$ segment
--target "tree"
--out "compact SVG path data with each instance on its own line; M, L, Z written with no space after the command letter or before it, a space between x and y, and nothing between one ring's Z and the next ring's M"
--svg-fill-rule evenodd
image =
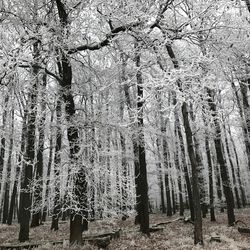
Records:
M35 125L37 113L37 90L39 82L39 71L36 67L32 67L32 74L34 78L33 82L30 89L29 96L29 103L27 119L27 142L22 173L21 188L20 196L19 215L20 226L19 237L19 241L23 242L29 239L29 223L30 219L31 197L31 191L29 186L33 176L33 166L35 158L35 139L36 141L35 129L36 129ZM33 49L35 64L39 57L39 41L35 41Z
M220 166L221 177L222 181L223 189L226 200L227 206L227 213L229 227L233 225L235 221L234 208L234 199L231 187L230 179L229 176L228 171L224 157L222 148L221 135L221 131L219 122L217 114L215 101L214 98L214 91L208 88L207 87L207 91L208 97L209 97L208 102L210 109L212 112L213 120L215 128L216 136L214 139L215 148L216 150L217 160Z

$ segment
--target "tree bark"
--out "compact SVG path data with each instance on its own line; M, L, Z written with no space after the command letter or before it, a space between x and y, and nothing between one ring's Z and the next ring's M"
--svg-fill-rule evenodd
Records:
M231 142L233 147L236 163L237 168L236 171L237 179L238 181L241 194L242 205L244 208L247 204L246 196L244 188L242 184L241 178L241 174L239 162L238 155L236 148L235 143L232 137L230 126L229 125L228 129Z
M193 146L192 132L191 129L189 122L187 104L185 101L182 105L182 112L185 131L188 150L190 160L192 169L192 178L193 190L194 210L194 244L199 244L203 245L202 225L201 210L199 188L198 171L198 167Z
M141 224L142 219L141 216L141 212L143 209L141 206L142 201L141 200L141 187L140 170L139 143L143 143L143 141L140 142L139 139L138 135L134 132L135 130L139 132L139 129L140 121L144 122L143 121L143 120L144 119L140 120L137 118L135 126L131 129L133 130L132 141L134 156L134 174L135 178L136 200L136 210L137 214L135 218L135 224ZM130 96L129 90L129 86L125 83L123 86L124 94L125 94L125 98L128 109L129 118L131 123L135 123L132 111L133 108L132 103ZM124 80L125 78L125 74L126 60L123 55L122 60L122 73ZM137 74L137 81L142 81L140 69L138 70L139 74ZM139 94L143 95L143 89L139 89L139 84L137 88L138 94L137 94L139 98ZM149 219L146 218L146 222L145 220L146 225L145 227L147 232L147 223L148 225L148 233L149 231ZM140 106L143 106L143 103L138 102L136 107L138 111ZM140 64L140 57L137 56L136 64ZM142 113L137 113L137 116L144 114ZM143 157L143 150L142 152L142 156L141 160Z
M149 235L149 214L148 209L149 205L148 198L148 185L147 178L146 155L146 151L145 146L144 133L143 129L144 129L143 106L143 82L141 68L140 70L141 64L141 59L140 50L136 42L136 50L135 59L137 70L136 76L137 82L137 114L138 134L139 132L138 139L138 149L139 171L139 176L138 176L140 200L139 207L140 229L141 232Z
M3 135L1 139L0 146L1 144L0 151L0 177L2 181L0 183L0 191L1 189L1 188L3 180L3 170L4 166L5 150L6 142L5 135ZM6 94L4 101L4 110L2 118L2 122L3 132L6 128L7 114L8 113L7 109L9 100L9 93ZM0 201L0 217L1 219L2 211L2 201Z
M250 139L249 132L246 120L244 113L247 113L242 111L246 109L247 108L243 106L243 109L242 107L242 103L241 103L239 95L235 85L233 81L231 84L231 85L235 95L237 104L239 111L239 112L241 119L241 123L244 140L245 147L246 149L246 153L248 164L248 169L250 169ZM246 99L247 103L249 102ZM246 96L245 99L247 98ZM245 96L245 93L244 94ZM244 102L243 103L244 105Z
M51 226L51 230L57 231L59 229L58 224L58 222L60 214L60 178L61 158L62 137L61 122L62 122L61 115L62 117L61 103L61 92L59 89L59 99L57 100L56 111L56 115L57 119L56 124L57 124L56 129L56 144L55 148L54 165L54 170L55 190L55 195L54 199L53 212Z
M186 139L189 157L191 163L192 175L193 192L194 226L194 244L199 244L203 245L202 224L201 212L200 199L199 187L198 176L198 167L196 157L195 159L194 145L193 141L191 128L189 120L188 109L187 103L184 101L181 108L184 125L186 135ZM171 45L167 44L166 47L168 54L171 59L175 69L180 69L179 64ZM177 83L180 90L182 91L181 81L177 78Z
M48 212L48 200L46 200L48 198L49 192L50 177L51 171L52 162L53 150L53 125L54 115L54 111L51 111L50 128L50 133L49 146L50 144L49 152L49 156L47 170L46 178L47 176L46 182L45 195L45 204L43 208L42 217L42 221L44 222L46 221L46 217Z
M10 138L8 154L7 169L6 177L5 181L4 198L3 214L3 218L2 222L5 223L7 223L9 211L9 199L10 189L11 175L12 157L13 153L14 135L14 107L12 107L11 114L11 125Z
M224 159L222 146L221 135L221 131L219 122L216 109L216 105L214 101L214 94L212 90L208 88L207 87L208 98L209 96L208 102L210 109L212 112L213 120L215 128L216 136L214 140L217 158L218 163L219 163L222 182L224 194L226 199L227 207L227 213L229 227L233 225L235 221L234 208L234 199L229 176L227 166Z
M156 164L157 168L157 172L159 183L160 189L161 205L161 209L162 213L166 213L165 199L163 179L163 173L162 169L161 156L160 157L161 152L160 139L158 135L156 139L157 153L157 159L158 163Z
M38 141L37 158L35 166L36 177L35 175L36 183L34 193L33 202L35 202L35 206L38 206L38 208L35 208L36 212L32 214L31 225L29 226L33 227L37 227L41 224L42 214L42 209L40 208L42 203L43 180L43 170L44 166L43 159L44 144L45 130L46 110L45 95L46 86L47 82L46 75L45 73L43 76L43 82L41 92L41 112L42 114L38 125L39 137Z
M193 134L193 139L195 151L195 155L198 168L198 175L200 194L200 198L202 214L203 218L206 218L207 211L206 196L207 198L206 190L206 186L203 174L203 165L201 152L200 148L200 144L198 139L196 133ZM191 104L190 115L194 125L193 126L193 130L197 130L195 123L195 116L193 112L193 108Z
M177 183L178 181L178 185L179 203L179 215L182 216L184 215L184 209L183 194L182 181L181 168L179 158L179 144L177 139L176 138L175 145L175 152L174 156L175 160L175 165L177 172L178 178ZM175 135L177 138L177 130L175 127Z
M213 172L213 168L211 154L209 143L209 140L207 134L205 136L205 144L207 159L208 164L209 182L209 190L210 214L210 220L212 221L216 221L215 215L214 202L214 183Z
M192 221L194 221L194 212L193 195L192 188L190 179L189 174L188 168L186 160L186 154L185 150L184 141L181 129L180 123L179 116L176 110L175 111L175 125L178 137L179 137L180 152L181 154L182 164L184 172L184 176L186 184L187 192L188 196L188 200L191 218Z
M15 178L12 192L9 211L7 224L9 225L13 224L12 223L14 212L14 206L16 205L17 208L17 191L19 176L20 176L21 166L23 163L23 155L25 151L26 140L27 126L27 120L28 112L26 108L24 110L23 122L22 123L21 142L20 152L18 157L18 161L16 169ZM19 215L18 217L18 223L19 221Z
M72 123L75 116L76 111L73 96L71 92L72 86L72 69L70 61L67 55L61 50L59 55L60 61L58 64L61 79L60 84L62 88L63 94L62 94L65 104L66 119L68 123L67 131L67 135L69 143L70 149L70 159L73 164L77 163L78 159L77 155L80 151L79 140L79 129ZM80 214L73 210L71 211L70 218L70 244L82 244L82 231L87 230L88 226L87 217L88 217L87 208L87 184L84 171L85 171L85 167L81 165L78 173L74 177L74 194L76 201L80 206ZM62 31L68 34L68 26L69 22L68 18L68 14L65 6L61 0L56 0L56 2L59 18L61 23Z
M233 182L234 191L237 205L238 210L240 207L241 209L241 203L239 193L237 186L237 184L235 172L235 168L233 163L228 141L226 129L224 124L223 128L224 132L224 136L225 142L226 150L228 157L229 162L230 164L232 176Z
M35 144L36 136L35 134L36 128L35 124L37 112L37 95L38 81L39 81L38 77L39 69L33 66L32 73L35 78L30 90L29 97L29 105L27 121L27 144L25 154L25 161L23 166L22 175L23 177L21 183L20 201L19 210L20 229L19 234L19 241L22 242L29 240L29 223L30 219L31 197L31 192L29 188L30 182L33 177L33 166L35 158ZM39 42L37 41L34 45L34 58L36 61L39 56Z

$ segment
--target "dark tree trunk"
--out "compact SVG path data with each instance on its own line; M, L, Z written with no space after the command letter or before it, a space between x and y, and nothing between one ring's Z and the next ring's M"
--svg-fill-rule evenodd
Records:
M135 179L136 199L136 210L137 214L135 218L135 224L140 224L141 222L140 214L141 208L140 209L141 200L140 189L141 191L140 184L141 184L139 179L140 171L139 154L138 135L134 132L132 139L134 158L134 173ZM123 86L124 94L125 94L125 98L128 109L129 118L131 123L134 123L134 117L131 111L132 111L133 108L132 103L130 96L129 90L129 86L125 83ZM122 74L125 80L125 74L126 60L123 55L122 60ZM138 121L136 125L132 129L133 131L138 129Z
M95 197L96 197L94 184L95 182L95 177L93 176L91 180L91 184L89 186L90 197L91 196L89 207L90 206L89 218L93 220L95 220L96 213L95 208ZM89 161L93 169L95 166L95 147L96 135L95 126L93 123L91 126L91 145ZM94 100L93 93L90 97L90 101L91 117L94 117L95 114L94 109ZM86 117L86 121L88 119L87 115ZM92 89L91 90L92 92Z
M219 122L216 109L216 105L214 101L214 94L212 90L208 88L207 89L208 96L209 98L208 103L213 116L216 135L215 139L214 140L215 148L216 150L217 160L220 166L220 170L223 188L224 194L226 199L227 207L228 224L231 226L233 225L235 221L234 208L234 199L229 176L227 166L224 159L222 146L221 135L221 131Z
M194 210L193 197L193 193L190 179L189 175L188 166L186 160L186 154L184 145L184 141L180 125L179 117L177 113L176 112L175 119L175 126L176 126L179 139L180 147L181 151L182 167L183 165L184 174L186 185L188 196L189 209L190 209L191 220L194 221Z
M206 218L207 210L206 198L207 196L206 189L206 185L203 174L203 165L201 152L200 147L200 143L195 133L193 136L193 137L195 152L196 161L198 166L198 174L200 193L200 198L202 213L203 218ZM191 104L190 111L190 116L193 122L194 130L198 130L196 129L195 120L195 116L194 114L192 105Z
M212 221L216 221L215 215L214 202L214 185L213 172L213 168L211 154L210 150L209 141L207 134L205 136L205 144L207 159L208 164L209 182L209 190L210 214L210 220Z
M127 211L127 207L128 191L128 182L127 184L128 177L127 168L126 151L126 144L125 137L120 132L120 138L122 154L122 185L121 189L122 197L122 201L121 208L123 212Z
M201 210L200 201L199 187L198 174L198 166L197 161L195 157L194 147L191 128L189 120L188 110L187 103L183 102L181 107L184 125L186 136L187 147L190 161L191 163L192 174L193 194L193 198L194 220L194 243L203 245L202 224ZM166 47L168 54L171 59L175 69L179 69L179 64L171 45L167 44ZM182 88L180 80L177 80L178 87L182 92Z
M245 116L244 117L244 113L247 114L247 112L243 112L243 110L239 95L235 85L233 81L231 84L231 85L235 95L237 104L239 111L239 112L241 119L242 128L244 140L246 150L246 154L248 162L248 169L250 169L250 137L248 128ZM246 107L245 106L246 105L248 105L248 101L247 98L244 92L245 102L243 102L244 106L243 106L244 108L244 110L248 108ZM245 91L247 90L246 88Z
M197 136L193 136L193 140L195 145L195 155L197 163L198 169L198 176L200 192L200 199L202 214L203 218L206 218L207 211L206 198L206 193L204 180L203 171L202 172L203 165L201 156L199 143L196 137Z
M166 190L167 206L167 216L172 216L173 212L172 213L172 208L171 193L170 186L169 175L167 174L165 174L165 184ZM165 170L168 171L168 169Z
M106 187L107 199L107 210L110 211L111 211L112 207L112 197L110 196L111 192L111 172L110 159L110 155L111 139L110 140L111 133L111 129L108 127L106 131L106 146L105 150L108 152L106 157L105 158L104 162L106 162L106 166L107 168L105 181L103 184L104 187ZM110 212L108 212L108 217L110 217ZM108 110L105 111L107 111L106 115L108 116Z
M137 80L137 108L138 115L137 122L139 131L138 140L138 148L139 170L139 174L138 178L139 186L140 192L139 190L140 198L139 209L140 227L140 231L145 234L149 235L149 214L148 210L149 206L148 197L148 189L147 174L146 159L145 144L144 133L143 129L144 129L143 106L143 84L142 73L140 69L141 65L141 60L140 49L138 48L138 44L136 44L136 52L135 59L137 70L136 78Z
M37 98L38 80L39 82L38 75L38 70L35 66L32 72L35 78L30 91L29 98L29 105L27 121L27 144L25 154L25 159L22 171L21 186L20 196L19 215L20 226L19 237L19 241L22 242L29 240L29 223L30 219L31 197L31 190L29 190L29 184L33 177L33 165L35 158L35 142L36 136L35 134L36 128L35 124L37 112ZM39 42L35 42L34 47L34 59L39 58Z
M175 192L174 183L172 177L170 177L171 182L171 186L172 194L171 192L172 198L172 213L175 214L176 212L176 199Z
M175 164L178 176L178 181L177 179L178 185L179 203L179 212L180 216L183 216L184 214L184 207L182 185L182 181L181 170L179 158L179 144L177 139L176 138L175 147L175 155L174 153L175 160ZM175 135L177 138L177 130L175 127Z
M9 144L9 148L7 166L7 170L5 182L4 197L3 215L3 219L2 221L3 223L7 223L9 211L9 203L10 185L11 180L10 177L11 173L12 157L13 152L14 134L14 109L12 106L11 115L11 128L10 135L11 135Z
M217 157L216 160L213 162L217 162L216 163L214 167L215 174L216 178L216 186L217 196L220 204L224 203L223 202L222 199L223 201L222 185L220 169L219 165L217 161ZM222 209L221 212L223 212ZM215 153L216 155L216 152Z
M72 84L72 69L71 64L68 57L63 51L59 51L60 55L59 57L61 61L58 64L60 75L62 79L60 82L61 88L62 86L63 98L65 103L66 119L68 123L67 133L70 149L70 158L73 164L78 162L77 154L80 152L79 141L79 130L76 126L72 124L73 120L76 111L73 96L71 92ZM80 166L79 172L75 175L74 188L74 194L77 202L79 202L81 214L77 213L73 210L71 211L70 218L70 244L82 244L82 231L88 229L88 224L87 220L88 216L87 209L87 185L84 171L84 166ZM69 23L68 16L65 5L63 4L61 0L56 0L57 9L63 31L66 35L68 32L67 28Z
M250 0L245 0L247 8L250 14Z
M198 171L198 167L193 146L192 132L190 127L188 115L187 104L184 102L182 105L182 112L185 131L189 157L190 159L192 170L192 177L193 191L194 211L194 228L195 226L194 233L194 244L202 244L203 246L202 225L201 210L200 199L199 188Z
M162 213L166 213L166 212L165 200L164 195L165 197L164 190L163 175L161 159L160 154L161 154L160 143L160 139L158 138L156 139L157 151L157 159L158 163L156 164L157 170L158 179L159 183L160 190L161 204L161 209Z
M234 191L236 199L237 207L240 208L241 208L241 203L239 193L237 186L237 184L235 172L235 168L233 163L231 154L228 141L226 129L224 124L223 129L224 127L224 133L225 141L226 151L228 155L228 159L231 167L231 170L233 182Z
M3 135L1 139L0 146L1 144L0 151L0 175L1 181L3 178L3 170L5 154L5 147L6 142L5 135ZM9 99L9 95L8 93L5 97L4 102L4 110L2 118L2 127L3 131L4 131L6 127L7 115L8 111L7 110ZM2 211L2 201L0 201L0 217L1 219ZM0 182L0 189L1 191L2 182Z
M21 142L20 152L18 157L18 161L16 169L15 178L12 192L9 211L7 224L10 225L12 224L14 209L15 205L16 207L18 206L17 195L17 191L19 175L20 175L21 165L23 161L23 155L25 151L26 140L27 126L27 118L28 112L25 107L24 113L22 125ZM19 221L19 215L18 217L18 223ZM18 211L17 214L18 216Z
M236 171L237 179L238 181L241 194L242 206L245 207L247 202L246 200L246 196L244 188L242 184L241 178L240 167L239 163L238 156L236 148L234 141L232 137L230 126L229 125L228 129L231 142L233 147L236 163L237 168Z
M179 138L179 142L181 151L181 157L184 174L188 196L188 201L190 212L192 222L193 220L194 222L194 208L193 195L192 188L189 175L188 166L186 160L186 155L183 136L182 134L179 116L176 108L175 110L175 125L177 133ZM177 93L173 92L173 105L176 105L177 103L176 98L176 94ZM176 60L172 48L169 48L170 52L172 52L172 53L170 57L174 59L171 60ZM176 65L176 63L174 64L177 69L179 68L178 63Z
M126 143L126 139L125 135L121 132L120 133L120 139L122 155L122 202L122 211L124 211L124 212L130 207L128 203L127 205L128 193L128 166L127 159L126 154L127 156ZM126 72L126 58L124 54L125 53L121 53L122 68L121 69L121 84L122 84L127 81ZM126 103L122 102L120 104L120 116L122 122L124 118L124 108L125 104ZM123 90L122 86L120 86L120 91L121 97L123 100Z
M172 216L173 213L172 208L171 194L170 183L170 178L169 174L170 166L169 152L168 145L166 136L166 122L163 121L163 117L161 115L161 127L162 139L163 155L163 159L165 171L165 184L166 192L167 210L167 216Z
M247 155L248 159L248 168L250 171L250 105L248 99L248 86L247 81L240 81L240 88L242 96L243 108L245 118L245 122L243 117L242 120L243 126L244 126L245 124L245 128L243 127L243 132L247 137L245 138L246 150ZM247 136L246 133L244 130L245 129L247 129Z
M47 175L46 186L45 195L45 200L46 202L43 209L42 216L42 221L44 222L46 221L46 217L48 212L48 200L47 201L46 199L48 199L49 192L50 177L51 171L52 162L53 150L53 127L54 113L52 110L51 114L50 127L50 133L49 146L50 144L49 153L49 157L48 161L47 172L46 177Z
M60 101L61 96L61 92L59 90L59 98L57 102L56 109L57 124L56 129L56 143L55 150L54 165L54 169L55 189L55 193L53 209L52 221L51 226L51 230L57 231L59 229L58 224L58 222L60 214L60 173L61 163L61 157L62 137L61 122L62 122L61 118L62 114L61 107L61 99Z
M35 170L36 174L35 178L37 183L36 183L35 187L33 200L39 207L40 208L35 208L36 212L32 214L31 225L29 226L34 227L38 227L41 223L42 211L40 207L42 202L43 180L43 170L44 166L43 161L44 141L45 133L46 108L45 97L46 85L47 81L45 73L43 76L43 83L41 92L41 117L38 125L39 137L38 143L37 158L35 166Z
M159 129L161 133L157 135L156 143L157 149L157 153L158 161L157 166L159 182L160 187L161 203L161 208L163 213L167 213L169 217L172 213L170 193L168 174L168 152L166 134L166 122L164 119L164 113L162 110L162 103L161 92L157 90L156 98L157 102L157 107L159 119ZM165 204L165 198L164 185L163 181L165 180L166 195L167 205L167 210ZM164 165L164 171L162 166L162 165ZM157 116L156 119L157 121ZM163 177L164 174L164 179Z

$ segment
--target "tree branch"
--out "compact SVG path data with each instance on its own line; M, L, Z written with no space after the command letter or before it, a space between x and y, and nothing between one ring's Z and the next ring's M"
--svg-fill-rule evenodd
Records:
M133 27L137 27L138 26L143 22L139 21L138 22L134 22L129 24L120 26L115 28L108 34L107 34L105 39L98 43L88 44L84 45L74 48L68 50L68 54L73 54L80 51L90 50L92 51L97 50L108 45L109 45L110 42L112 38L119 34L121 32L125 32L123 31L129 30Z
M53 77L54 78L60 83L62 82L62 79L58 76L52 72L50 71L46 68L36 64L31 65L27 65L21 64L22 65L18 65L18 67L23 68L33 68L31 67L44 70L45 73Z
M64 26L68 24L68 15L66 11L65 5L63 4L61 0L56 0L57 7L60 20L60 21L62 24Z
M160 8L157 15L156 19L152 25L151 24L150 29L152 29L156 27L158 27L158 26L160 22L163 17L163 15L167 10L170 5L175 1L173 0L167 0L166 2L160 5Z

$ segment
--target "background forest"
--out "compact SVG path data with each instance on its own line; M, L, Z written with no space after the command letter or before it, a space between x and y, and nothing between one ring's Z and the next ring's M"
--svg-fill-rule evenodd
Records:
M1 222L10 225L18 220L20 224L19 241L23 242L29 240L30 227L37 227L47 220L51 221L51 230L58 230L59 219L70 221L70 243L82 243L82 232L88 230L89 220L135 217L135 223L140 225L140 232L150 235L149 213L166 213L168 217L178 212L180 216L190 216L190 220L194 225L194 243L203 244L202 219L209 211L211 221L215 221L220 210L226 210L227 224L232 227L237 220L234 210L249 205L250 157L250 0L231 0L122 0L114 1L91 0L87 1L67 0L0 0L0 7L0 118L0 214Z

